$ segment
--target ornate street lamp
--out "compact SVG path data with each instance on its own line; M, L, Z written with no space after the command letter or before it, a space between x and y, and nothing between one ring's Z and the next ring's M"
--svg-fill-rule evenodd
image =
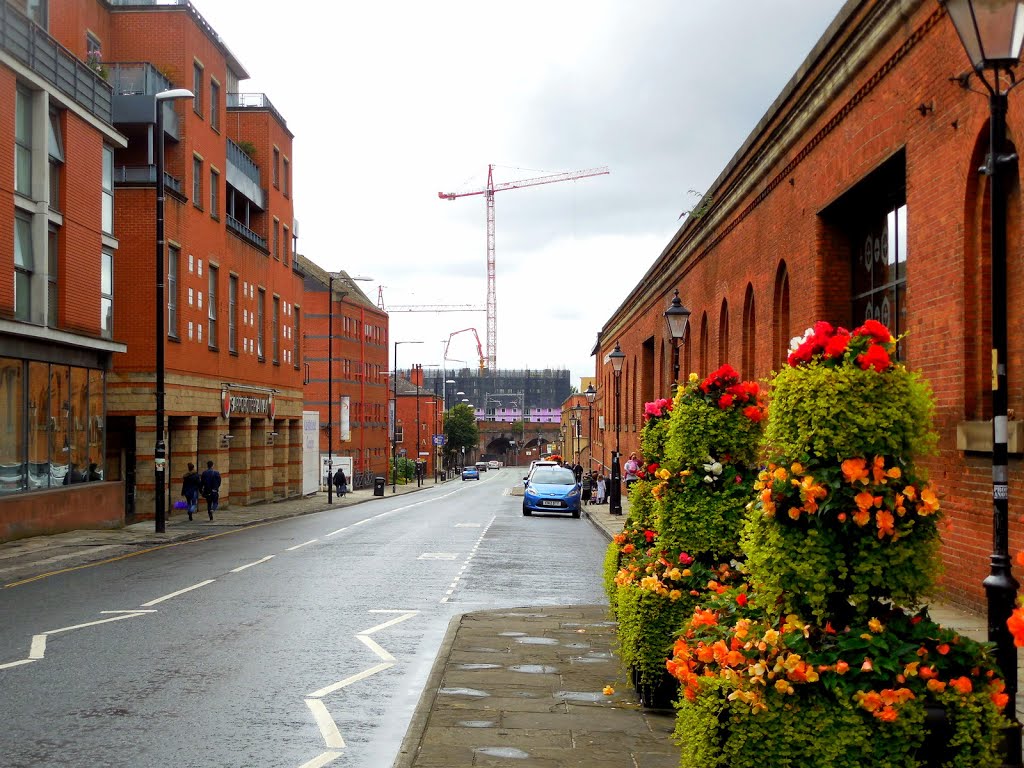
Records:
M678 289L676 289L670 305L664 314L666 318L671 336L674 342L673 347L673 390L678 386L680 365L679 360L681 344L685 342L688 323L691 311L682 304L679 295Z
M618 342L616 342L615 348L608 356L608 361L612 363L614 379L615 433L615 449L612 454L612 462L609 493L609 514L622 515L621 492L620 447L619 443L620 423L620 378L625 355L621 350Z
M155 532L165 532L166 488L166 446L164 438L165 403L165 321L167 310L165 299L165 276L166 258L164 212L165 204L164 153L164 104L169 101L194 98L194 93L185 89L170 89L155 94L155 131L156 137L155 178L156 300L155 418L155 447L154 454Z
M581 436L581 416L583 409L582 404L578 403L570 408L572 414L572 424L574 444L573 449L573 460L574 464L579 463L579 459Z
M589 470L593 472L592 424L592 407L595 400L597 392L593 384L591 382L584 394L588 403L588 460Z
M1008 469L1007 288L1007 215L1006 182L1017 158L1007 147L1006 120L1008 94L1018 83L1012 70L1018 63L1024 38L1024 0L939 0L950 16L977 77L988 93L990 108L990 135L989 152L981 172L989 176L990 213L993 448L992 453L993 553L990 557L990 573L983 582L987 594L988 639L996 645L996 656L1005 680L1008 700L1004 713L1011 723L1005 734L1005 766L1022 766L1020 723L1016 721L1017 675L1017 654L1007 622L1014 608L1019 584L1012 575L1008 546ZM967 78L960 80L967 88Z
M397 356L397 349L400 344L419 344L424 342L417 340L410 341L394 341L394 355L392 369L393 381L394 413L392 427L393 484L392 490L393 494L397 492L397 475L398 471L397 450L397 432L398 428L397 397L397 381L398 377Z

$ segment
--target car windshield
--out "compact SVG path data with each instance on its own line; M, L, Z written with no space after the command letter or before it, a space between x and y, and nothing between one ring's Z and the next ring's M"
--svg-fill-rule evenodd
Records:
M563 468L555 467L539 467L533 472L532 481L534 484L557 485L571 485L575 484L575 476L571 471Z

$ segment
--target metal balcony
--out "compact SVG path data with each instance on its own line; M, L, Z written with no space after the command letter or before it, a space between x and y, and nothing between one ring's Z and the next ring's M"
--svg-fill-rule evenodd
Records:
M109 71L109 81L113 88L113 119L116 124L155 124L156 110L155 95L160 92L172 88L173 84L149 62L114 62L104 65ZM172 103L166 101L163 105L164 113L164 127L166 135L176 140L180 140L180 127L178 117Z

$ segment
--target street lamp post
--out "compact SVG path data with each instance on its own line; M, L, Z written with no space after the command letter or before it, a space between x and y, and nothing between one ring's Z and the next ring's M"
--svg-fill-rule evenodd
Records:
M155 384L156 428L154 457L155 531L159 533L165 532L166 493L165 488L166 466L166 446L164 436L165 398L165 321L167 309L165 299L165 235L164 214L165 192L164 169L164 129L163 108L164 102L195 97L188 89L170 89L155 94L155 131L156 135L155 176L156 203L155 207L156 271L156 337Z
M673 391L678 387L680 367L680 345L685 342L688 322L691 311L682 304L679 295L678 289L676 289L670 305L664 314L668 323L670 333L673 340L673 382L672 387Z
M1005 680L1008 701L1003 713L1011 722L1005 733L1005 766L1022 766L1021 727L1016 718L1017 678L1017 651L1007 624L1015 605L1019 584L1013 576L1009 554L1008 487L1007 260L1007 217L1006 178L1016 159L1007 146L1006 113L1009 93L1018 83L1012 71L1019 61L1024 33L1024 0L939 0L950 16L978 79L988 92L990 109L990 142L988 158L981 171L989 177L990 211L993 449L992 454L993 552L990 558L990 572L983 582L987 594L988 638L996 646L996 657Z
M397 475L398 471L397 452L397 430L398 426L397 399L397 383L398 377L397 354L397 349L400 344L419 344L424 342L418 340L394 341L394 355L392 367L394 411L392 426L392 445L393 467L393 485L392 490L393 494L397 492Z
M582 424L581 416L583 408L582 404L578 403L570 408L573 414L574 461L574 464L580 464L580 458L582 437L581 422Z
M620 378L625 355L621 350L620 346L617 341L614 350L607 356L613 367L615 420L615 448L612 454L612 462L609 495L610 514L617 515L622 515L621 490L620 448L619 442L620 424Z
M588 470L593 473L593 466L592 429L592 408L597 392L592 382L584 392L588 405Z

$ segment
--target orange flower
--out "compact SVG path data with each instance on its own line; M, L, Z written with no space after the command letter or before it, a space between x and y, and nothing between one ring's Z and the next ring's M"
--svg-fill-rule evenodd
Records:
M972 692L973 686L970 679L962 675L961 677L951 680L949 684L963 696Z
M848 483L853 484L857 482L864 484L868 484L868 475L865 458L850 458L842 462L842 471L845 479Z
M922 679L929 680L937 678L937 674L930 666L920 666L917 670L918 674Z
M872 471L873 479L876 484L884 484L886 481L886 474L884 464L884 458L880 456L876 456L873 462Z
M909 485L904 488L903 492L907 499L911 501L915 500L917 496L917 492L914 486Z
M828 489L820 484L815 483L813 476L807 474L800 483L800 493L801 497L804 501L803 509L810 514L814 514L818 508L818 500L823 499L828 495Z
M1024 608L1015 608L1010 617L1007 621L1007 625L1013 636L1015 646L1019 647L1024 646Z
M936 649L940 655L946 655L950 652L950 647L948 643L943 643L938 645Z
M801 513L801 509L797 507L791 507L788 511L788 515L791 519L795 520L799 520Z
M856 524L861 527L865 526L870 520L870 511L867 509L860 509L853 515L853 519Z
M890 706L886 706L882 709L874 713L874 717L884 722L892 722L896 720L898 716L897 710Z
M697 628L703 626L715 626L718 624L717 615L714 611L709 610L697 609L691 621L691 628Z
M1015 557L1015 561L1017 565L1024 566L1024 551L1022 551L1017 553Z
M634 552L636 548L632 543L627 543L622 549L623 553L630 554Z
M865 658L860 671L867 672L873 672L873 664L870 658Z
M849 669L849 664L842 660L838 660L835 666L836 673L840 675L844 675Z
M940 692L944 691L946 687L946 683L937 679L929 679L926 684L929 691L936 692Z
M894 523L894 516L889 510L881 510L876 513L876 524L878 528L878 538L882 539L887 535L892 536L895 534Z
M875 498L871 493L864 491L856 495L854 500L860 510L868 510L875 504Z
M938 511L940 505L936 495L932 489L925 487L921 492L922 509L919 509L919 514L925 516Z

